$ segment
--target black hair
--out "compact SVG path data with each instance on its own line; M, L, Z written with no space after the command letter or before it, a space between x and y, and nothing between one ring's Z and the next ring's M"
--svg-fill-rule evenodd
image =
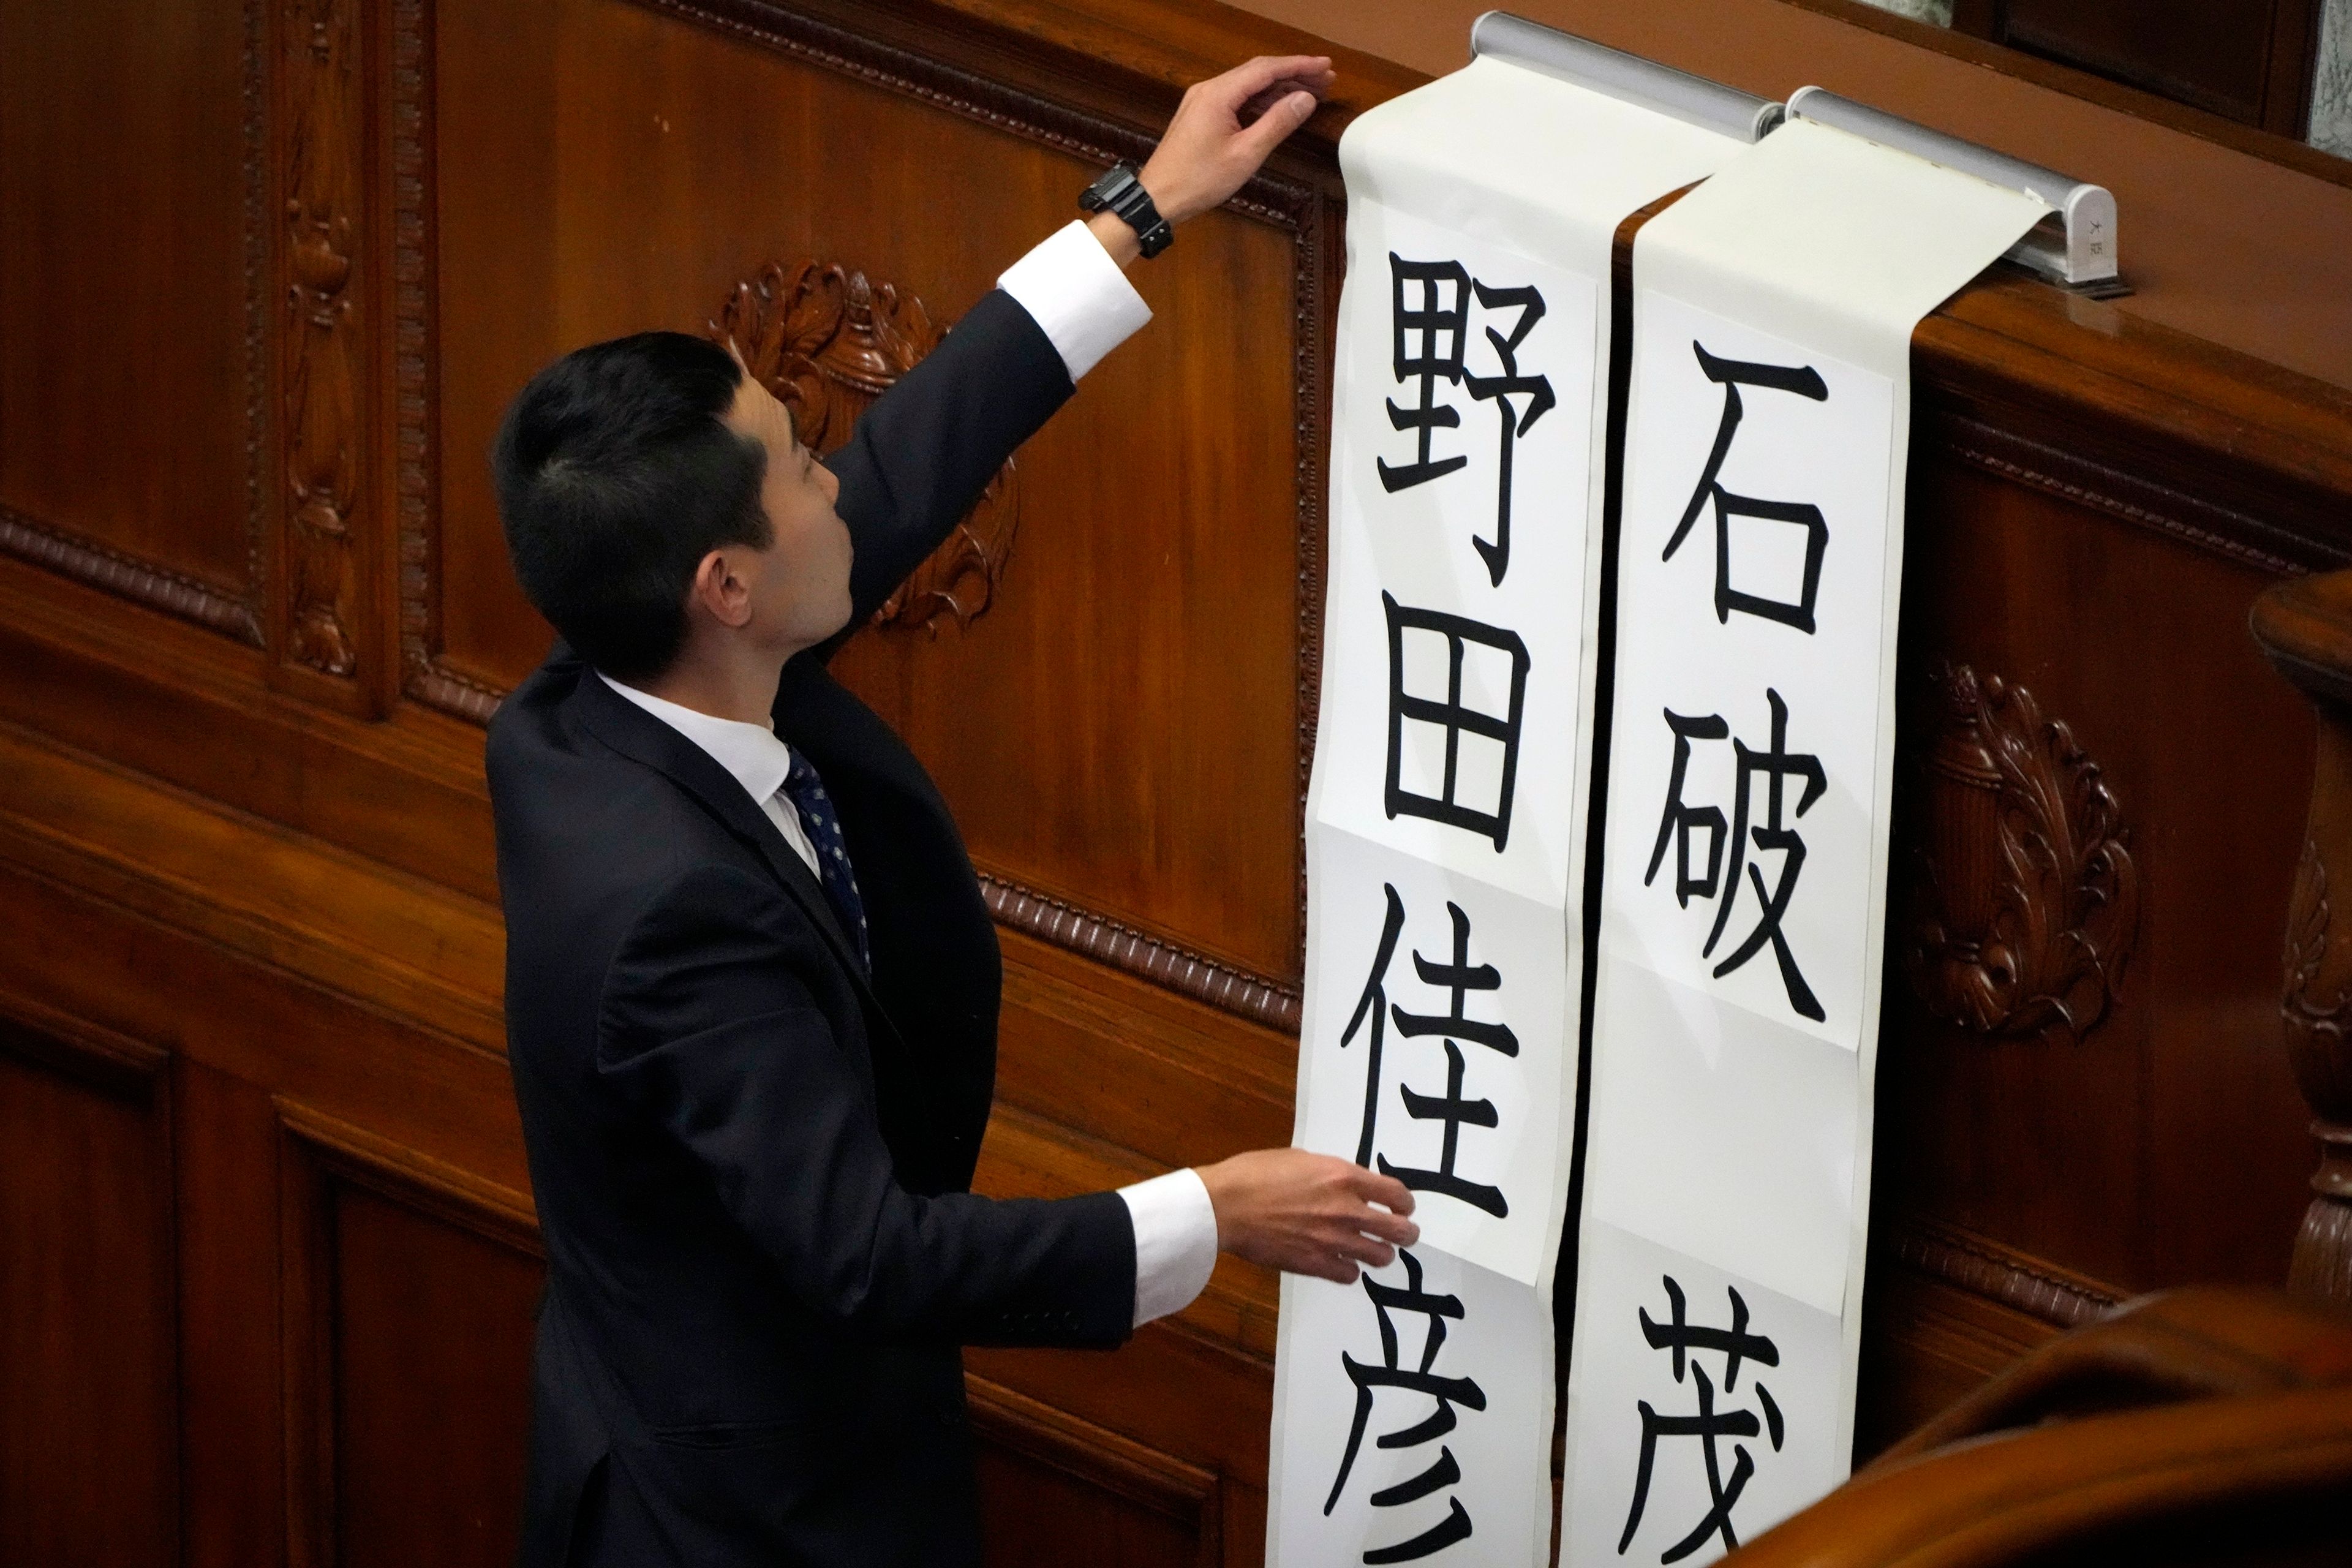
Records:
M516 574L529 599L574 650L598 669L619 679L641 680L657 675L675 659L686 632L685 600L696 569L708 552L730 543L765 547L774 535L760 497L768 461L764 445L723 423L743 374L733 356L708 341L676 332L654 331L577 349L538 373L509 406L490 455L503 526Z

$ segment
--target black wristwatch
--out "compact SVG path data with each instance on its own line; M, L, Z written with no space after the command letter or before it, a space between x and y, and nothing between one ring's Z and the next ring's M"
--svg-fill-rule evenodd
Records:
M1168 247L1173 237L1172 227L1159 213L1132 163L1120 162L1099 177L1080 195L1079 205L1086 212L1110 211L1136 231L1143 258L1151 258Z

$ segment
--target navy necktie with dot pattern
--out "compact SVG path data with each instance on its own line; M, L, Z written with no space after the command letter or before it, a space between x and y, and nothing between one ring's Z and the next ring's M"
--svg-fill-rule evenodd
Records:
M871 972L866 919L836 812L813 764L797 749L787 746L791 764L780 790L796 809L816 858L819 880L844 931L854 941L861 963Z

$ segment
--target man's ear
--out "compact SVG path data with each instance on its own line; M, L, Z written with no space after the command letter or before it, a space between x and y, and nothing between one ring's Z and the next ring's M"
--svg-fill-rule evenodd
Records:
M751 613L751 587L726 549L714 549L700 560L688 589L688 600L719 626L737 629L748 623Z

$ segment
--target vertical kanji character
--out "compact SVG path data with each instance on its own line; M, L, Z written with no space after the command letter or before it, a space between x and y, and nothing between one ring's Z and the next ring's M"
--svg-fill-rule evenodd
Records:
M1391 251L1389 257L1392 286L1392 372L1397 383L1417 382L1417 401L1402 407L1391 397L1386 405L1393 429L1415 433L1417 445L1414 459L1396 466L1376 458L1376 468L1383 487L1391 493L1432 480L1467 466L1466 456L1432 457L1433 431L1460 426L1459 411L1437 400L1436 382L1462 383L1471 296L1470 276L1458 261L1409 262ZM1419 302L1408 303L1408 288L1418 285Z
M1496 534L1493 542L1474 538L1473 542L1488 567L1491 584L1499 587L1508 565L1515 443L1556 401L1547 376L1521 374L1517 363L1516 351L1547 310L1541 295L1534 287L1494 288L1473 280L1478 305L1486 310L1517 309L1519 316L1507 337L1489 327L1485 331L1500 361L1502 374L1491 377L1465 375L1465 384L1473 399L1496 401L1500 419ZM1515 411L1510 398L1522 395L1528 399L1524 412Z
M1690 500L1661 556L1671 561L1691 528L1702 505L1712 500L1717 521L1716 605L1721 622L1735 609L1813 633L1818 586L1829 532L1819 508L1808 503L1763 500L1730 493L1718 481L1718 475L1744 412L1739 389L1744 384L1785 392L1821 402L1829 395L1821 375L1810 366L1790 367L1719 359L1694 341L1693 348L1706 376L1724 386L1725 399L1716 438ZM1798 525L1805 530L1806 550L1800 598L1791 603L1739 591L1731 583L1731 520L1737 516Z
M1517 634L1444 612L1400 606L1391 595L1381 594L1390 634L1390 718L1384 802L1387 816L1416 816L1488 837L1498 852L1504 848L1508 832L1529 655ZM1504 714L1492 714L1465 704L1462 696L1465 653L1472 645L1492 649L1509 659L1509 691ZM1401 783L1404 727L1408 722L1436 726L1444 731L1444 747L1441 785L1435 796L1406 790ZM1465 734L1492 741L1501 745L1498 787L1493 810L1484 810L1459 799L1461 742ZM1407 693L1405 640L1408 632L1433 633L1446 639L1447 692L1442 700Z

